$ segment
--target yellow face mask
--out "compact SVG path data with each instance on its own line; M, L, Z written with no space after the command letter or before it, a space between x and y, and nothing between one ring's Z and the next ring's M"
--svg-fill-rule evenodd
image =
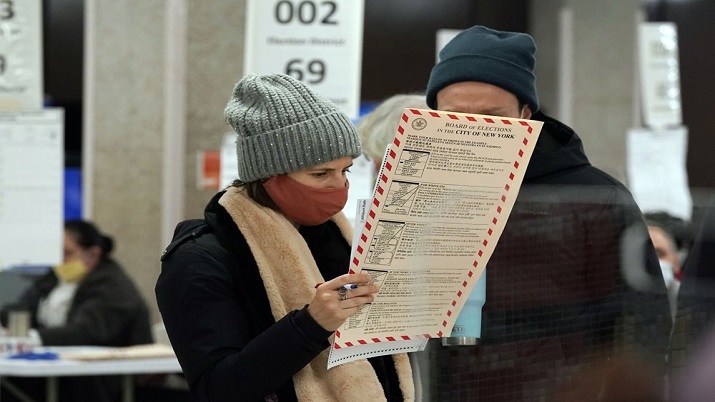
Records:
M78 259L73 261L67 262L54 267L53 268L54 273L58 276L58 278L65 282L79 282L87 275L88 271L86 266L81 259Z

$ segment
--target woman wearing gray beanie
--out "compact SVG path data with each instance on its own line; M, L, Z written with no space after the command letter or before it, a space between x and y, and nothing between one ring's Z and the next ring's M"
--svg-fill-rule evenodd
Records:
M378 289L367 274L347 273L353 229L341 211L347 199L348 181L345 174L361 151L359 138L349 118L327 100L310 91L305 85L285 74L249 75L236 84L225 110L225 119L237 133L238 180L229 188L216 194L205 209L204 219L184 221L177 226L173 240L162 256L162 271L156 286L157 301L170 339L188 381L192 394L201 401L407 401L415 399L409 359L403 354L359 360L326 370L332 333L363 305L372 301ZM347 284L360 284L356 288L345 290Z

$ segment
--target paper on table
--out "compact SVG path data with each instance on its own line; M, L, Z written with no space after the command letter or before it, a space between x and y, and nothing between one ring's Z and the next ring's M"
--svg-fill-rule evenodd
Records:
M374 302L363 307L337 330L328 368L365 356L365 345L374 345L366 349L375 355L396 353L403 350L393 343L399 341L413 341L415 347L429 338L448 336L469 293L482 273L507 221L543 123L536 121L405 108L398 131L385 159L363 229L354 247L356 251L349 268L353 272L368 272L382 287Z
M126 347L108 348L98 348L100 349L90 348L85 350L79 349L74 351L60 352L60 359L71 360L77 360L88 361L99 360L122 359L132 359L155 358L175 357L175 354L171 346L163 344L148 344L144 345L138 345Z

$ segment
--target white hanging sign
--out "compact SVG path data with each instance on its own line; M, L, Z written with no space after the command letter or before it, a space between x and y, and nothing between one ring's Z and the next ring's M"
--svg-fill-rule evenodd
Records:
M238 167L236 145L236 138L237 136L234 130L223 135L220 151L220 171L219 188L222 189L229 186L237 179L239 179L238 174Z
M682 109L679 68L678 43L676 25L670 22L660 23L649 23L640 23L639 30L639 61L642 113L645 126L653 128L674 127L682 125Z
M641 210L645 212L666 212L687 221L691 220L692 200L688 182L686 163L688 136L688 131L686 127L681 126L664 129L632 128L627 134L627 154L628 186Z
M43 107L42 38L42 25L41 0L0 0L0 110L39 109Z
M247 0L246 37L244 59L244 73L285 73L303 82L317 93L329 99L352 119L358 118L359 112L364 0Z

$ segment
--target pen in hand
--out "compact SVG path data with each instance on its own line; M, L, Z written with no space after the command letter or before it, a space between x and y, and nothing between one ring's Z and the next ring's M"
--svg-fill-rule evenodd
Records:
M347 284L340 287L343 288L347 290L355 289L358 288L359 285L355 284ZM316 288L322 285L324 283L318 283L315 285L315 289Z

